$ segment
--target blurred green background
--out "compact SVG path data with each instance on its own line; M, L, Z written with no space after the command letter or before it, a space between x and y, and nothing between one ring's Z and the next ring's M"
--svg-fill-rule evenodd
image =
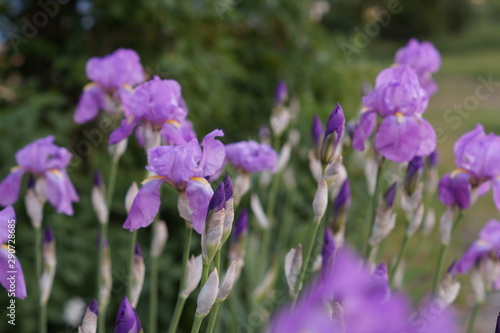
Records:
M280 205L277 212L280 217L294 219L293 242L281 245L287 248L302 240L309 216L315 185L308 171L305 149L311 146L308 129L315 112L325 120L337 102L341 103L348 118L354 118L359 110L363 83L372 83L378 71L391 65L395 51L413 37L432 41L443 54L443 68L434 76L441 89L432 99L425 117L444 133L438 145L442 155L441 174L454 168L452 146L457 138L480 122L489 130L500 134L500 121L497 114L500 104L498 88L472 112L460 116L460 122L444 117L445 112L475 93L479 76L500 81L500 41L499 32L500 1L470 0L383 1L339 0L334 1L268 0L105 1L101 0L19 1L0 0L0 177L4 177L15 163L14 153L31 141L49 134L55 135L57 144L68 148L76 155L69 173L82 199L75 207L75 217L56 215L52 208L46 208L44 223L51 225L57 237L58 267L49 306L49 332L76 332L75 324L69 321L65 313L69 301L77 296L88 302L95 294L95 240L98 224L90 207L90 194L93 170L98 169L107 177L109 173L106 133L99 132L99 120L81 126L73 123L72 116L82 88L88 81L85 76L85 63L89 57L105 55L120 47L133 48L138 52L149 77L156 75L180 81L190 112L190 117L200 137L217 127L225 131L224 143L259 137L259 129L268 126L276 82L285 80L292 96L299 101L300 111L294 125L302 133L301 148L293 156L297 187L293 195L282 189L279 195L289 205ZM121 226L125 218L123 198L132 181L141 181L145 161L144 153L132 138L121 164L115 198L111 212L110 230L114 285L108 320L111 329L117 307L124 294L129 235ZM164 331L169 323L177 291L180 269L182 224L176 214L176 193L165 188L161 217L167 221L171 235L161 266L159 318L159 331ZM416 303L429 289L438 239L435 231L408 266L406 285ZM448 260L461 254L488 219L499 215L487 195L466 215ZM29 292L34 290L34 259L33 232L21 201L15 206L18 217L18 254L27 277ZM353 208L349 217L348 238L356 239L356 223L364 220L368 200L362 166L345 159L353 184ZM31 297L17 303L18 321L14 331L1 319L0 332L35 332L36 322L36 301ZM224 326L247 321L248 310L233 299L230 310L222 309L221 331L231 331ZM491 332L500 301L493 299L478 321L477 332ZM389 261L394 257L401 239L397 230L388 244L381 249L380 258ZM458 303L460 312L469 313L471 304L469 283L465 278ZM138 308L139 315L146 323L148 299L148 277ZM189 330L195 304L191 298L181 322L181 330ZM139 242L145 250L149 247L150 229L139 232ZM97 141L85 151L81 143L90 137ZM0 292L0 308L7 304L7 297ZM39 21L44 9L50 11L46 21ZM436 203L439 218L442 206ZM380 29L368 31L368 25ZM416 244L410 243L410 254Z

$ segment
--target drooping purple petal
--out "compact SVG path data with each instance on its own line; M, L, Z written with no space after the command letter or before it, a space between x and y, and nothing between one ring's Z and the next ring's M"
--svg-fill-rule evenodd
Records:
M95 118L100 110L106 108L106 93L99 85L95 84L90 84L85 87L83 92L79 100L74 116L74 121L79 124L87 122Z
M382 121L375 136L375 147L380 154L391 161L398 162L406 162L412 159L418 152L420 145L420 127L414 118L398 115L396 116L389 116Z
M51 169L45 173L46 183L46 194L47 198L51 205L55 207L58 213L63 213L67 215L73 215L73 211L72 202L77 201L78 197L75 190L68 177L66 173L58 170Z
M5 244L8 242L10 231L13 228L9 228L9 224L11 226L15 226L16 222L16 217L15 212L12 206L9 205L2 210L0 212L0 246L1 244Z
M11 294L20 299L26 298L27 294L25 281L23 271L20 263L18 258L12 254L16 253L13 248L11 251L11 255L14 257L9 258L9 249L4 247L0 247L0 283L6 290L8 294ZM10 287L14 286L14 288Z
M122 227L131 231L148 226L152 223L160 207L160 192L161 184L166 180L162 177L154 176L145 181L134 200L128 216Z
M5 206L14 204L17 200L19 196L20 189L22 178L25 172L24 168L15 168L4 178L0 184L0 205Z
M201 235L203 231L207 214L209 203L214 193L209 183L205 179L197 177L192 178L194 179L189 180L186 186L186 193L192 212L191 220L194 230ZM221 201L224 203L224 200Z
M131 117L130 118L122 120L120 126L110 134L109 139L109 145L112 145L117 143L130 136L132 133L134 129L138 124L139 123L139 119Z
M233 231L233 241L237 241L242 234L246 233L246 232L248 228L248 218L249 220L248 214L248 210L245 208L243 208L237 218L234 224Z
M365 143L372 133L375 127L377 115L375 111L367 111L362 114L360 118L359 122L354 131L353 144L354 149L361 151L363 151L365 147Z
M451 207L456 204L461 210L468 208L470 204L471 185L469 180L471 176L467 173L459 171L455 172L446 174L441 180L439 184L439 200L444 204Z

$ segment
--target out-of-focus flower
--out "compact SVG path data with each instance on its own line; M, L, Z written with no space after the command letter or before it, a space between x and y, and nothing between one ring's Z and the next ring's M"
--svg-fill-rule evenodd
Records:
M377 115L383 118L376 130L374 141L376 150L384 157L395 162L408 162L416 156L427 156L436 149L436 133L430 124L421 117L427 107L428 101L428 95L421 87L416 74L408 65L402 65L397 67L385 69L377 76L375 89L362 99L366 110L361 116L355 131L353 141L353 147L358 150L364 150L365 142L374 130L377 122Z
M81 326L79 326L78 331L80 333L96 333L97 327L98 308L98 304L97 300L93 299L91 302L85 313Z
M0 283L6 290L9 297L15 297L23 299L27 296L26 286L23 271L20 263L18 259L15 255L15 247L13 243L9 242L9 239L15 239L10 235L15 235L16 215L12 206L9 206L0 211L0 279Z
M292 297L296 297L298 292L303 286L296 286L297 282L302 266L302 247L300 243L296 248L292 248L285 257L285 264L284 266L285 274L289 288L289 292Z
M235 143L229 144L225 146L226 160L234 167L238 170L243 172L254 173L260 172L266 169L274 171L276 167L277 155L276 151L272 147L265 143L259 144L254 141L243 141Z
M139 244L136 243L134 254L133 266L132 268L131 291L131 298L130 302L133 307L136 308L140 295L142 291L145 273L145 268L144 259Z
M142 326L140 320L130 302L126 296L119 307L115 323L115 328L114 333L140 333L142 330Z
M281 81L277 84L275 92L275 97L274 102L275 100L275 105L279 105L285 103L288 98L288 88L285 82L283 81Z
M108 209L106 201L106 194L104 185L102 179L101 174L96 170L94 177L94 185L92 189L91 199L93 208L100 223L104 224L108 223L108 219L109 215Z
M43 260L43 269L42 274L39 281L41 293L40 298L40 304L46 304L50 296L54 279L56 267L55 240L51 227L47 226L44 233L43 242L42 254Z
M144 139L145 146L149 148L159 144L160 133L163 129L163 136L167 135L165 131L173 130L175 135L184 136L181 130L181 123L184 122L187 115L187 111L183 106L183 102L180 84L173 80L162 80L158 77L155 78L138 86L131 95L124 98L123 105L126 119L122 120L120 127L110 134L109 144L115 144L119 142L132 134L133 130L138 126Z
M27 172L38 178L37 184L35 186L36 194L41 201L48 200L58 213L63 213L67 215L73 215L73 210L72 203L77 202L79 198L65 170L71 159L71 154L67 149L56 146L53 142L56 139L52 136L48 136L37 140L29 144L17 152L15 156L18 166L11 169L11 171L0 184L0 205L7 206L15 203L19 196L20 187L23 175Z
M454 145L455 161L458 168L450 173L444 175L439 184L439 199L446 205L452 207L456 205L462 210L467 208L476 201L478 197L484 195L492 186L494 202L500 211L500 167L500 137L491 133L486 135L482 126L478 124L475 129L462 136Z
M344 242L345 225L347 217L348 212L351 204L351 199L350 186L349 179L346 179L342 184L338 193L334 201L332 210L332 214L330 218L329 224L332 228L334 235L336 243L340 246L342 246Z
M85 123L95 118L100 109L110 113L114 111L114 103L113 99L120 99L120 96L130 94L131 86L144 81L144 70L140 62L140 58L135 51L128 49L118 49L113 53L101 58L95 57L88 60L86 67L86 72L87 76L92 82L86 85L78 103L74 116L75 123Z
M203 138L200 145L197 140L191 140L188 144L177 146L161 146L148 149L148 163L147 170L155 174L143 181L143 185L134 200L128 216L123 227L132 231L150 225L159 210L160 202L160 187L165 182L179 191L179 205L181 217L191 223L196 232L202 233L204 227L209 202L213 194L209 181L218 176L222 169L225 155L224 145L214 137L223 136L222 130L214 130Z
M429 96L433 95L438 89L436 84L431 77L432 74L438 71L441 65L441 57L439 52L431 42L425 42L419 43L417 39L412 38L405 47L400 48L396 53L395 58L395 63L403 65L408 65L414 69L418 76L420 84L426 91Z

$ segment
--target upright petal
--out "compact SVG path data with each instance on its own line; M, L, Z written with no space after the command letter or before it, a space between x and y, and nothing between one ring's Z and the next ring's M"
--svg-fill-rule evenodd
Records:
M27 296L26 286L23 271L20 263L17 257L12 255L16 251L11 251L11 256L9 259L9 250L4 247L0 247L0 284L6 289L8 293L13 295L18 298L23 299ZM16 288L10 288L13 284Z
M372 133L376 123L376 116L377 116L375 111L367 111L362 114L360 118L359 122L355 129L354 133L353 142L353 147L357 150L363 151L365 146L365 142L369 137Z
M203 178L198 177L194 177L187 183L186 188L186 194L191 208L193 212L191 218L192 225L194 230L201 235L203 231L208 210L209 203L214 193L209 183Z
M101 87L96 84L90 84L85 87L83 92L79 100L74 116L74 122L81 124L87 122L95 118L100 110L105 108L106 100L106 93Z
M131 231L148 226L152 223L160 207L160 193L161 185L165 180L165 178L160 176L153 176L146 179L134 200L128 216L122 227Z
M482 167L485 154L485 149L486 147L484 143L486 136L484 129L480 124L477 124L475 129L463 135L455 142L454 146L455 162L458 167L477 173Z
M224 136L224 132L221 130L214 130L205 136L201 143L202 148L203 146L203 151L201 159L199 163L199 168L201 172L201 177L208 177L214 174L219 171L224 162L225 156L225 149L223 144L218 140L214 138Z
M414 117L407 117L400 115L393 116L389 116L382 121L375 136L375 147L380 154L391 161L398 162L406 162L411 160L418 152L420 145L420 128Z
M0 205L5 206L14 204L17 200L19 196L21 182L25 171L23 168L18 168L13 169L4 179L0 184Z

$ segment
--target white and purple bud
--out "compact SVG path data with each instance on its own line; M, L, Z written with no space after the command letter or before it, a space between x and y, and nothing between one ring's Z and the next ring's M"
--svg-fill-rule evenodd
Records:
M436 220L434 210L430 207L426 212L423 221L422 229L422 233L427 236L431 233L434 228Z
M131 289L130 302L132 307L136 308L140 295L142 291L145 273L145 266L143 257L142 252L139 245L137 243L135 247L133 266L132 270Z
M97 329L98 308L98 304L97 300L93 299L87 309L82 321L82 326L81 324L78 328L78 333L96 333Z
M113 159L113 163L117 163L125 152L127 147L128 142L127 138L124 139L115 144L111 145L108 146L108 150Z
M342 155L336 153L332 160L326 167L323 175L323 179L327 180L329 184L333 183L337 178L337 176L340 172L343 166L342 164L343 160L343 159Z
M350 183L348 178L342 184L336 198L333 203L332 214L330 218L329 225L332 229L335 237L335 242L341 247L344 243L345 226L348 212L350 208L351 204L351 198Z
M26 192L25 199L25 206L29 217L34 228L37 229L41 227L43 218L43 208L46 200L44 200L45 195L42 196L38 195L37 188L34 179L32 175L30 175L28 181L28 188ZM46 193L44 191L40 193ZM39 180L37 184L41 181ZM45 180L42 181L45 183Z
M218 289L219 283L219 278L216 267L209 276L205 284L202 288L198 296L197 301L196 316L200 318L207 316L210 311L216 300L219 288Z
M110 296L112 287L112 279L111 264L109 243L106 238L103 242L103 246L101 250L102 252L102 259L100 271L99 292L99 302L102 307L106 308L109 303Z
M336 107L332 112L327 122L325 131L321 147L320 156L321 164L326 165L332 161L334 156L342 141L344 133L345 121L344 113L340 105L338 103Z
M289 251L285 257L285 264L284 268L285 270L285 274L289 288L289 292L292 297L296 297L297 295L296 285L298 278L302 265L302 247L300 243L297 248L293 248ZM300 290L302 286L298 286L297 289Z
M422 203L420 203L420 204L414 212L409 222L406 230L406 234L411 237L420 227L422 223L423 219L424 211L424 207Z
M424 161L422 156L416 156L409 162L407 167L405 180L404 181L404 188L405 192L408 196L412 196L412 195L415 190L418 183L419 183L422 176Z
M216 299L216 301L220 303L221 302L225 301L233 287L235 282L237 278L236 274L237 272L237 262L233 261L227 270L224 278L222 283L219 287Z
M229 236L231 232L234 220L234 211L235 201L233 193L233 185L230 177L227 174L224 180L225 208L225 217L224 221L222 238L221 243L221 247L225 243Z
M94 183L91 196L93 208L99 222L103 224L107 224L109 216L108 207L106 202L106 198L105 189L102 179L101 174L96 169L94 176Z
M125 206L127 213L129 213L133 203L139 191L139 190L138 186L136 182L133 182L131 186L129 188L126 194L125 201Z
M225 187L223 182L221 182L214 192L214 193L209 203L207 217L205 225L202 234L201 242L202 246L202 255L204 264L210 264L221 246L222 241L222 237L225 219Z
M41 294L40 299L40 305L44 305L47 304L51 291L55 274L56 264L57 264L55 252L55 239L51 228L47 226L44 233L42 254L43 260L43 269L42 274L39 281L40 285Z
M326 180L322 180L319 184L313 201L313 209L314 219L315 223L319 223L325 214L328 202L328 186Z
M460 291L461 285L459 281L457 280L456 276L453 272L453 267L455 263L453 263L448 270L445 276L441 282L439 288L438 293L438 297L440 301L442 301L445 306L449 306L454 302L458 295Z
M185 287L180 293L180 298L187 299L191 293L195 290L199 283L201 279L203 266L201 254L194 258L193 254L189 260L188 259L187 266L187 270L186 279L184 282Z
M162 220L158 220L154 225L153 231L153 235L150 252L151 257L158 258L163 251L165 246L168 239L168 231L166 223Z
M142 333L142 326L139 318L135 310L130 303L127 297L125 297L118 309L117 315L115 323L115 328L114 333Z
M259 198L257 194L256 193L252 193L250 200L250 205L253 213L260 227L264 230L266 230L270 227L270 223L265 213Z
M455 218L455 212L453 207L447 207L446 211L444 213L441 218L440 223L440 228L441 240L442 244L447 245L449 245L451 238L451 233L453 226L453 225Z
M248 172L240 172L235 179L233 186L234 196L235 200L235 204L238 205L244 195L249 191L251 183L250 182L250 177Z
M288 88L285 82L280 80L276 87L274 100L275 106L278 106L284 104L288 98Z
M393 207L396 194L397 183L393 183L385 193L383 202L379 206L377 210L375 221L369 241L370 245L374 246L380 243L384 238L388 236L395 226L396 220L396 214L393 213Z
M312 124L311 129L311 135L313 143L314 149L314 153L317 159L319 160L320 158L320 154L323 135L323 125L318 115L316 115L318 114L314 115Z
M279 154L278 159L276 165L276 172L281 172L284 170L288 163L290 158L292 149L292 145L288 142L283 145L283 146Z
M396 196L397 184L398 183L394 182L385 193L384 196L384 201L387 209L392 209L394 205L394 201Z

